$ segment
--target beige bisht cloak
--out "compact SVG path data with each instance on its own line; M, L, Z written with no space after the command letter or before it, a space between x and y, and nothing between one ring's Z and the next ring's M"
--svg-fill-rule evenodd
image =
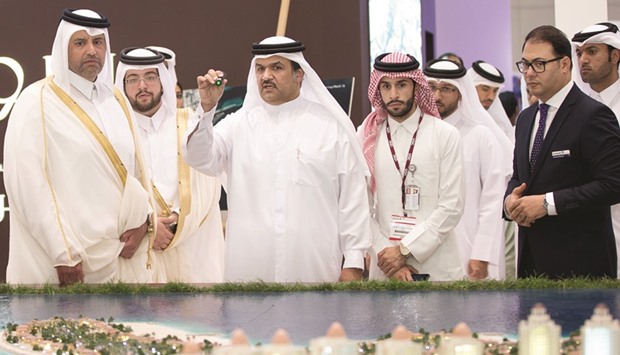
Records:
M4 156L4 178L10 206L10 244L7 282L26 284L59 283L55 265L73 265L82 262L86 283L101 283L116 280L141 283L151 281L151 272L148 268L150 239L146 236L136 253L130 260L118 257L124 245L118 239L123 232L141 226L152 209L149 179L143 166L136 127L127 109L128 103L118 91L114 93L133 133L139 179L127 173L120 160L107 140L92 121L69 97L61 88L48 78L28 86L13 109L6 134Z
M189 167L181 157L181 142L187 127L187 122L192 113L192 109L186 108L177 110L176 120L177 124L177 145L178 157L177 161L179 205L178 212L179 216L177 230L173 240L164 251L155 253L158 259L159 270L165 270L165 276L159 272L155 278L156 282L169 281L195 283L211 283L223 281L224 263L224 244L223 229L219 203L221 184L219 178L207 176ZM158 215L169 215L172 211L161 195L154 189Z

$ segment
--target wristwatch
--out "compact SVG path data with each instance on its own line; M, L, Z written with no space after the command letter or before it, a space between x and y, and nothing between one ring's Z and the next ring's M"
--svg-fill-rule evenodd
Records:
M399 247L400 252L403 256L408 257L410 254L411 256L411 253L408 248L401 243L400 242Z
M176 234L178 224L176 221L169 224L169 229L170 231L173 235Z
M548 208L549 204L546 198L546 194L543 201L543 206L544 208L546 213L548 214L549 212L548 213Z
M149 214L148 213L146 222L147 224L147 231L146 235L149 236L150 236L153 234L154 230L153 219L151 214Z

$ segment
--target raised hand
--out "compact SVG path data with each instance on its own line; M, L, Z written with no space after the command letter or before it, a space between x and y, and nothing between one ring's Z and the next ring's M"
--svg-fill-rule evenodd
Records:
M206 74L197 77L197 84L199 91L201 105L204 111L207 112L213 109L217 104L220 98L222 97L227 80L225 77L225 73L219 70L209 69Z

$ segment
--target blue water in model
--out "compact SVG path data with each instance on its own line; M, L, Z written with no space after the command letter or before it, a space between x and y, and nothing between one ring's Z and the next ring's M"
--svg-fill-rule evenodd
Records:
M71 318L82 316L93 318L114 318L114 323L131 322L155 322L180 328L195 333L214 333L226 337L237 327L244 328L252 343L268 343L276 328L285 328L295 344L306 345L310 339L324 335L330 324L335 321L342 323L350 339L372 340L391 331L395 326L402 324L411 330L425 329L429 331L448 330L461 321L466 322L474 332L497 332L517 337L519 320L526 319L534 303L543 303L552 319L562 327L563 335L579 329L586 319L590 318L596 305L606 303L615 319L620 315L620 290L612 289L576 290L457 291L317 292L271 293L172 294L138 295L0 295L0 325L4 328L7 323L22 323L35 319L47 319L56 316Z

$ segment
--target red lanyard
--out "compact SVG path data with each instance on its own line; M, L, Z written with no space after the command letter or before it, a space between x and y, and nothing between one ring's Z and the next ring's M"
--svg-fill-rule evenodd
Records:
M401 191L403 210L405 206L405 184L406 178L408 174L414 148L415 147L416 139L423 117L423 113L421 113L419 119L418 125L412 137L404 168L404 173L401 173L400 166L394 147L393 140L392 142L391 132L388 119L386 122L386 134L388 142L394 163L399 173L402 174Z

